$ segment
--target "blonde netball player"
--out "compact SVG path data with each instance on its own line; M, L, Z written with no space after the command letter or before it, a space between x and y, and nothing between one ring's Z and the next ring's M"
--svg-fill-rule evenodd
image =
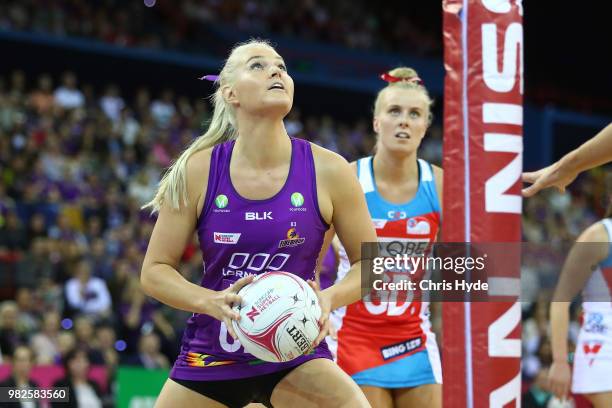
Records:
M576 149L566 155L557 162L547 167L535 172L529 172L523 173L523 182L533 183L532 185L522 190L523 196L530 197L534 195L539 191L546 188L553 187L557 188L559 191L564 192L566 186L572 182L577 176L581 172L612 161L612 124L610 124L591 139Z
M148 294L171 306L193 312L187 323L180 353L157 401L156 407L242 407L251 402L277 407L369 407L361 390L331 359L325 342L318 343L326 333L328 311L354 302L360 298L360 243L376 238L358 182L348 163L335 154L305 141L289 138L282 121L292 107L294 86L283 60L271 46L262 41L253 41L237 47L232 51L217 81L219 87L214 96L214 113L209 129L182 154L161 182L158 193L151 204L159 213L143 265L141 281ZM325 232L332 223L346 249L353 267L342 281L318 293L324 313L320 321L322 331L312 352L287 363L266 363L245 352L233 333L231 319L239 318L230 305L240 301L237 291L252 280L252 275L272 270L290 271L306 279L312 279ZM204 259L205 271L200 285L190 283L177 271L183 251L195 231L198 235Z
M559 398L566 398L570 390L577 394L584 394L597 408L612 407L612 219L606 218L592 225L581 234L568 256L564 265L554 300L551 304L550 313L552 335L553 362L549 371L549 382L552 392ZM583 287L583 323L577 340L572 375L568 361L568 351L567 342L569 319L569 301Z
M441 219L442 169L417 158L417 151L431 121L430 107L432 102L423 83L412 68L397 68L381 76L389 83L377 96L374 109L373 127L378 139L375 155L361 159L352 164L365 195L371 217L384 252L393 255L396 249L413 256L423 252L436 239ZM338 363L361 387L372 406L377 408L396 407L441 407L441 370L439 353L429 319L429 306L427 302L406 302L393 296L386 301L359 302L339 309L333 314L333 322L337 332L337 345L328 337L336 354ZM341 247L338 278L342 279L351 266Z

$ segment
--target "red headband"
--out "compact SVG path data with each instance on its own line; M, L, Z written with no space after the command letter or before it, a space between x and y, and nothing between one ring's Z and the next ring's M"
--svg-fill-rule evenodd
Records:
M394 83L398 82L403 81L411 83L415 83L421 86L424 86L424 82L417 76L410 77L406 78L396 77L386 72L382 74L381 73L380 78L383 80L389 83Z

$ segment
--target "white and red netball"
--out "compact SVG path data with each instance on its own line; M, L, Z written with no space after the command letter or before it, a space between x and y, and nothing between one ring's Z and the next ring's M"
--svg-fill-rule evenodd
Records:
M283 362L293 360L306 352L319 334L319 328L318 321L321 315L321 311L316 293L304 280L294 274L279 271L265 273L256 277L253 282L241 289L239 293L242 298L241 304L233 307L241 316L240 321L233 321L233 326L238 339L247 352L262 360L270 362Z

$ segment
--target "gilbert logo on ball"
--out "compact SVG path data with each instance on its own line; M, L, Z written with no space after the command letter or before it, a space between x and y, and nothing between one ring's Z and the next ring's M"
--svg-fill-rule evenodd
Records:
M304 198L302 194L298 192L294 192L291 196L291 204L295 207L301 207L304 203Z
M298 276L287 272L274 271L258 275L253 282L241 289L239 293L242 298L241 305L234 305L234 310L240 314L240 320L233 323L236 334L245 351L264 361L273 362L283 362L293 360L306 352L319 334L318 320L322 314L316 294L310 286Z
M228 199L226 195L220 194L215 199L215 204L217 208L225 208L228 204Z

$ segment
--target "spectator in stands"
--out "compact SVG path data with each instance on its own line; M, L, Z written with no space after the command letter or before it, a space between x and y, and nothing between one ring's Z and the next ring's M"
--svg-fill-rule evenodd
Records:
M87 351L89 360L92 364L97 365L104 364L104 359L101 352L98 350L95 334L95 328L94 323L90 317L82 314L74 319L74 332L77 348Z
M33 243L35 239L39 238L43 238L47 237L46 221L44 215L38 212L31 215L27 233L28 237L28 242Z
M160 127L163 128L167 127L176 111L173 100L174 100L174 93L169 89L167 89L162 92L161 98L153 101L150 108L150 112L153 118Z
M48 246L46 238L36 238L31 242L31 249L18 261L16 265L15 282L17 286L36 288L40 283L43 277L54 278L53 267L48 257L48 253L47 248Z
M67 158L61 148L60 141L56 135L50 135L45 139L45 144L40 157L41 163L40 162L41 168L44 173L45 181L57 182L61 181L61 178L64 173L64 169L67 164Z
M24 345L21 345L16 347L10 360L12 368L11 376L0 383L0 387L8 387L14 389L34 389L39 388L39 385L30 378L34 362L34 354L31 348ZM39 401L35 401L30 403L24 402L20 402L19 406L23 408L37 408L41 406Z
M66 355L72 350L76 347L76 339L74 334L72 331L64 330L59 333L58 338L58 349L59 353L55 357L54 364L61 364L64 360Z
M31 93L29 97L29 104L38 114L43 115L52 112L55 106L55 98L53 94L53 85L51 77L47 74L42 74L38 80L38 88Z
M27 232L15 212L9 211L6 216L4 225L0 227L0 252L4 251L19 252L26 250L28 247Z
M173 344L176 340L176 334L174 329L162 312L161 304L155 300L145 295L137 277L133 276L130 279L123 296L123 300L120 310L121 317L123 325L123 330L129 351L133 351L137 349L138 345L138 339L143 331L147 332L155 329L158 333L162 335L162 344Z
M157 185L156 181L149 177L151 175L146 172L146 169L142 169L137 173L135 175L129 183L128 192L129 197L136 201L139 207L149 202L155 194Z
M129 263L124 259L118 259L115 265L113 276L108 281L108 286L111 296L115 314L118 314L119 307L123 302L124 293L130 281L130 278L137 276L137 270L132 269Z
M65 377L54 384L53 387L67 387L70 398L69 403L52 403L51 406L62 408L68 407L83 408L102 408L101 391L98 384L88 379L90 364L88 357L87 352L79 348L75 348L67 353L63 362L65 370Z
M112 325L105 323L101 323L96 329L95 339L97 343L95 347L102 357L102 362L106 367L110 378L114 375L114 371L119 363L119 354L115 348L116 338L116 333Z
M96 319L107 316L111 310L111 299L105 282L101 279L91 275L91 267L89 263L86 259L81 259L76 265L73 279L67 280L65 288L67 304L72 311L81 314L89 315Z
M25 73L21 70L14 70L11 74L10 83L11 81L11 87L10 96L15 98L17 100L21 101L25 99L26 91L25 89L26 83Z
M13 354L16 348L20 345L26 343L26 339L18 320L19 314L19 310L17 304L13 301L4 301L0 306L0 352L3 355L9 356Z
M113 277L113 259L109 257L106 248L106 244L103 238L94 238L90 247L90 253L87 258L92 266L94 276L104 279L110 291L110 285L107 281Z
M4 183L0 183L0 229L4 226L6 222L5 218L9 211L15 209L15 202L12 198L8 196ZM1 156L2 152L0 150L0 163L3 161ZM0 170L0 176L5 174ZM3 140L0 136L0 142Z
M43 274L40 278L40 280L36 289L36 297L40 302L40 306L41 310L47 310L56 311L62 314L64 307L64 299L61 285L57 283L54 276L52 275Z
M522 345L523 369L525 374L528 378L532 378L538 371L540 367L540 362L537 356L538 351L543 343L547 341L549 332L548 305L549 300L541 296L534 305L533 310L533 316L527 319L523 324L522 339Z
M104 94L100 99L100 106L106 116L114 122L119 120L121 116L121 113L125 106L125 103L123 99L120 95L119 89L116 84L110 84L107 88Z
M43 317L42 330L31 337L30 345L37 353L37 364L53 364L59 352L60 315L55 311L51 310L46 312Z
M161 368L166 369L170 366L168 358L160 352L160 340L158 335L152 332L144 334L140 337L138 348L138 353L132 357L125 360L125 364L130 365L137 365L149 369L159 369Z
M21 287L17 289L15 297L16 303L19 311L18 320L25 336L28 338L40 327L38 312L34 301L32 289L25 287Z
M82 92L76 87L77 81L76 76L71 72L65 72L62 79L62 85L55 90L54 94L55 102L61 107L65 109L70 109L83 107L85 103L85 98Z

